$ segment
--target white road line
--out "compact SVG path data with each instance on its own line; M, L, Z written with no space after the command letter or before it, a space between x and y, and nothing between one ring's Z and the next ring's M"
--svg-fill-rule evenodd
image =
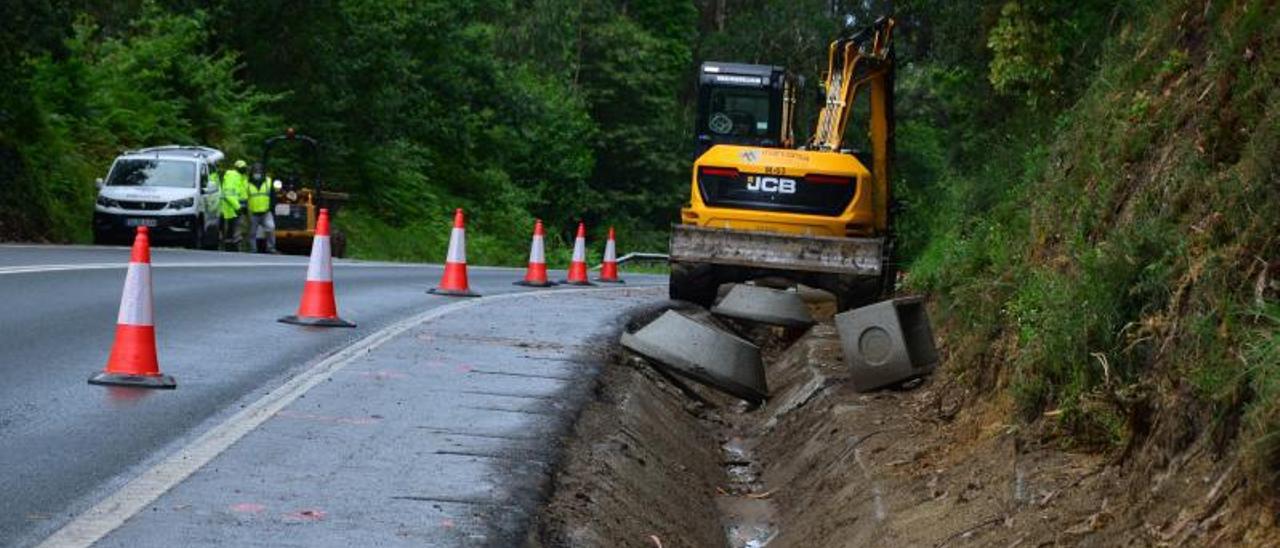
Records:
M119 269L127 268L127 263L84 263L80 264L49 264L0 267L0 275L65 271ZM288 267L304 269L308 264L304 262L291 263L279 262L230 262L212 263L208 262L160 263L152 262L153 268L245 268L268 267ZM424 268L438 265L383 263L350 263L334 262L335 267L352 268Z
M402 333L443 316L476 306L501 301L575 293L632 291L643 290L638 288L598 288L594 289L566 289L549 292L529 292L502 294L479 299L461 301L438 307L391 325L368 336L319 362L208 431L129 482L57 531L40 544L40 548L88 547L119 527L166 492L184 480L312 388L360 357L370 352Z
M47 264L0 267L0 275L35 273L67 271L120 269L127 269L127 262L111 263ZM287 267L305 269L307 262L218 262L155 262L153 258L152 268L246 268L269 267ZM334 262L334 268L383 268L394 269L443 268L440 264L350 262ZM497 267L469 266L469 270L478 271L519 271L523 269L512 267Z

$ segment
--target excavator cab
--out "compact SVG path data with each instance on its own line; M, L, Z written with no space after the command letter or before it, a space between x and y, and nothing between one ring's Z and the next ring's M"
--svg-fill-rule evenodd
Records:
M697 138L697 154L701 155L714 145L727 144L766 147L790 147L793 140L792 127L792 115L798 83L795 77L784 69L776 66L713 62L702 63L699 75L695 134Z

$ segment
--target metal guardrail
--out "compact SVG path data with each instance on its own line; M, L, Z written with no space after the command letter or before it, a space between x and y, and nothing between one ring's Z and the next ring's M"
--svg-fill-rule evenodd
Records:
M625 264L629 262L667 262L670 255L659 253L631 252L617 259L619 265ZM599 270L602 265L595 265L590 270Z

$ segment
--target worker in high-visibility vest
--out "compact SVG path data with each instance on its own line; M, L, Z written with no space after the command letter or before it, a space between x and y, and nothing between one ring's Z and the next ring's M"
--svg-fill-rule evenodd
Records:
M252 246L257 251L267 253L276 253L276 242L274 216L272 211L274 199L274 182L270 176L264 172L263 166L259 163L255 163L247 186L248 206L250 222L250 233L253 239Z
M220 210L222 215L222 236L225 251L239 251L241 246L242 217L247 195L247 181L242 171L247 165L244 160L237 160L232 168L227 170L222 177Z

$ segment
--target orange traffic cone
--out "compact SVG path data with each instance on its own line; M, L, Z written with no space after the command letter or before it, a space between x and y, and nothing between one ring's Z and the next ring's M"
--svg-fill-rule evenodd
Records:
M587 279L587 268L585 256L585 237L586 233L584 223L580 222L575 240L572 259L568 273L567 279L564 283L571 285L589 286L594 284Z
M621 284L626 282L619 278L616 251L615 232L612 226L609 229L600 276L595 280L604 283L612 283Z
M428 293L450 296L477 297L481 295L470 290L467 277L465 245L465 222L463 210L459 208L455 212L454 226L452 230L443 276L439 287L431 289Z
M92 384L128 386L171 389L176 387L176 382L171 376L161 374L158 365L153 318L151 274L148 228L138 227L132 250L119 310L114 344L104 370L90 377L88 382Z
M333 273L331 253L330 227L328 210L322 208L319 212L306 280L297 314L279 318L278 322L307 326L330 327L356 327L356 324L339 318L337 313L332 274Z
M534 287L551 287L557 284L548 280L547 268L545 259L544 228L541 220L536 220L532 240L527 272L523 280L514 282L515 285Z

